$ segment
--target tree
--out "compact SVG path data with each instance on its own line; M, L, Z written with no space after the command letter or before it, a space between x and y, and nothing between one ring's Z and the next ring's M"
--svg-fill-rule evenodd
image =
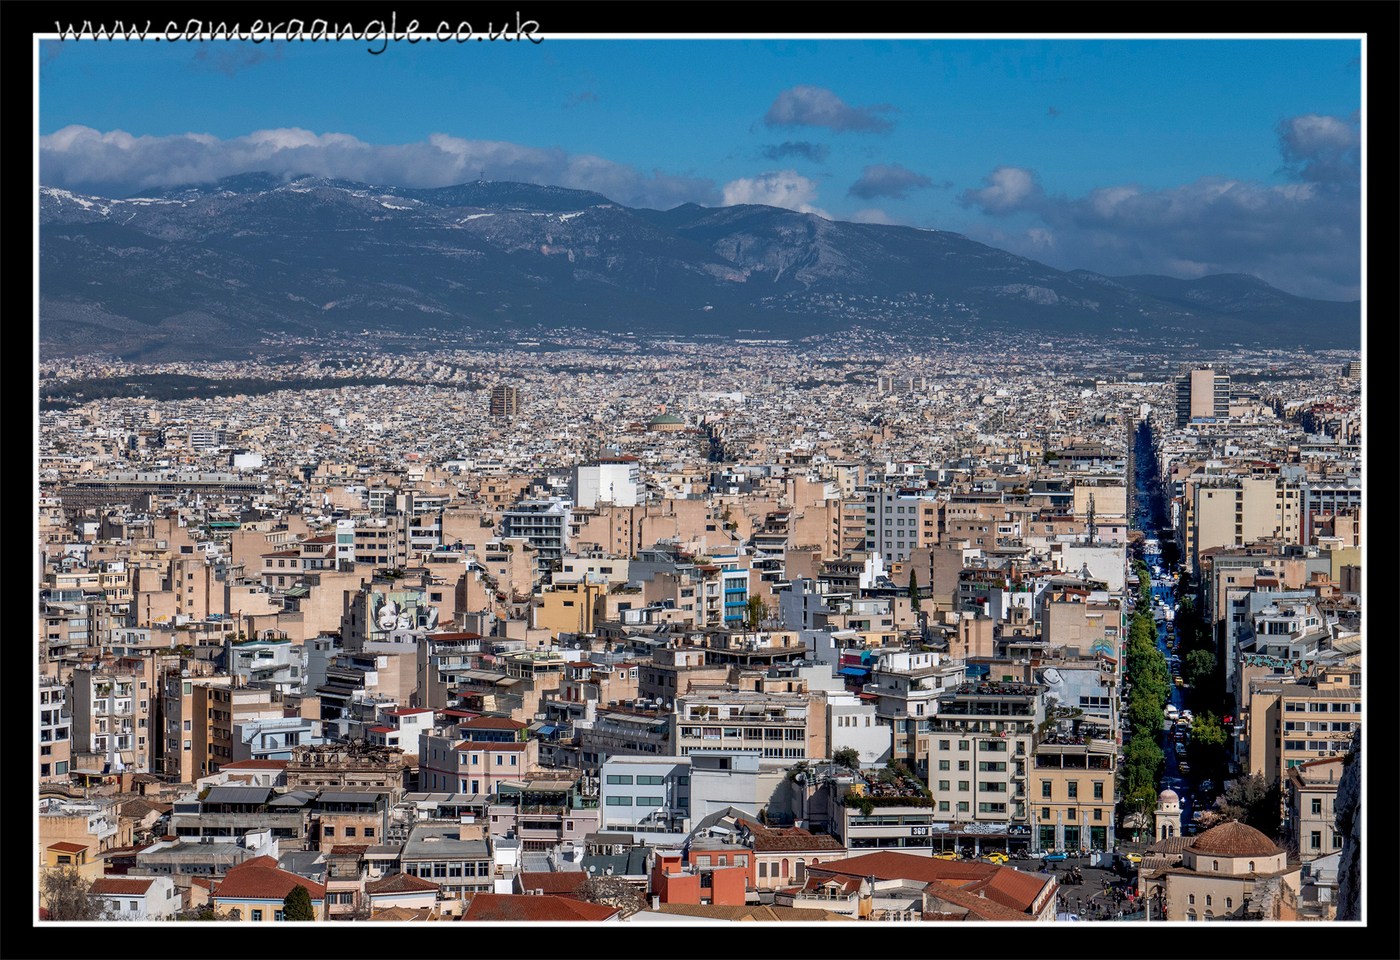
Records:
M911 568L908 589L908 594L911 601L912 610L917 614L920 610L921 599L920 599L919 588L916 571Z
M309 891L305 886L298 884L284 898L283 916L285 921L308 921L316 919Z
M860 765L859 753L855 748L849 747L842 747L833 752L832 759L836 765L853 770L859 769Z
M119 919L116 910L106 898L91 892L92 883L71 867L60 867L44 870L40 883L41 904L48 910L49 920L64 921L111 921Z
M601 904L619 908L622 920L646 908L647 904L645 900L631 884L619 877L604 875L585 879L574 889L574 896L586 902Z
M1226 783L1224 791L1216 801L1216 810L1224 819L1236 819L1253 827L1272 839L1278 833L1281 821L1281 788L1279 779L1266 780L1262 774L1255 773Z
M755 595L749 597L747 603L746 621L749 629L756 629L767 614L766 605L762 597Z

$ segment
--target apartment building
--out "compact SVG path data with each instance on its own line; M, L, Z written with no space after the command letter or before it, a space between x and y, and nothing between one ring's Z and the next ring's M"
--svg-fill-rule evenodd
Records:
M1240 764L1248 774L1260 773L1268 780L1285 778L1289 770L1314 760L1344 756L1350 749L1352 734L1362 723L1361 670L1356 667L1331 666L1319 669L1315 675L1295 681L1290 678L1262 678L1250 682L1249 709L1242 730L1238 720L1236 724Z
M964 668L961 663L945 661L940 654L893 651L880 655L862 692L874 698L876 722L890 730L892 738L891 759L906 763L922 776L926 774L929 751L928 732L937 708L938 697L963 680Z
M1030 807L1034 810L1034 851L1111 850L1115 842L1116 769L1117 749L1109 727L1105 724L1098 735L1049 735L1035 743Z
M800 689L781 693L763 684L753 690L695 687L688 693L676 697L675 711L670 720L674 756L684 757L695 753L719 750L758 750L763 757L795 761L808 758L820 758L826 755L825 710L806 693L804 681L785 681L785 685L799 685Z
M149 657L135 658L126 657L80 665L73 670L71 682L72 750L75 769L92 772L151 772L156 751L151 723L156 695L154 659Z
M599 776L602 819L601 829L628 832L643 827L671 832L684 832L691 815L691 759L687 757L658 758L639 756L610 756L603 760Z
M1329 757L1297 764L1288 771L1284 782L1287 829L1301 860L1307 862L1336 853L1342 849L1344 838L1336 823L1336 798L1344 767L1343 757Z
M1027 767L1035 753L1035 730L1046 714L1040 685L999 681L968 681L946 688L936 701L928 722L927 783L938 811L956 820L1017 825L1028 824Z
M39 744L39 756L38 779L40 783L52 781L67 783L72 752L72 718L68 703L68 687L52 678L40 676L36 695Z

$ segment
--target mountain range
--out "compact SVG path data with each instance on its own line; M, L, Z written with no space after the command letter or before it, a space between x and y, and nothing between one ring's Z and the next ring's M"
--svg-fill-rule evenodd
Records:
M916 335L966 336L1007 331L1177 340L1208 346L1258 343L1344 349L1360 346L1360 304L1297 298L1248 275L1219 275L1187 280L1158 276L1109 277L1083 270L1061 271L948 231L845 222L768 206L629 208L596 193L535 184L481 181L427 190L318 178L244 174L210 184L174 187L120 200L40 187L40 339L42 356L104 351L132 357L184 359L242 354L270 333L310 337L363 330L481 332L507 325L789 337L861 325Z

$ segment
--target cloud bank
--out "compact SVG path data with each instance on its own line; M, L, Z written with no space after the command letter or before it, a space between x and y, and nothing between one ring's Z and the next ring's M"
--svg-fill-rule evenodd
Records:
M823 144L801 141L786 141L777 145L766 145L760 154L767 159L776 161L785 159L789 157L801 157L816 163L823 163L830 152L830 147Z
M882 104L856 107L847 104L829 89L807 85L797 85L778 94L764 118L765 125L772 127L809 126L828 128L836 132L859 132L886 133L893 129L895 123L877 115L896 110L891 104Z
M862 176L848 189L848 194L868 200L880 196L903 199L910 190L929 187L933 185L929 177L910 171L898 164L876 164L863 167Z
M812 213L828 219L834 219L830 214L812 204L817 198L817 182L798 174L795 170L789 170L770 171L751 178L740 178L725 184L722 191L724 206L744 204L760 204L784 208L804 213Z
M265 130L227 140L196 133L161 137L135 136L120 130L104 132L76 124L40 138L41 183L100 196L127 197L151 188L209 182L237 174L264 171L285 176L307 174L379 184L425 188L445 186L477 179L484 168L486 179L548 184L595 191L626 205L667 209L688 201L715 206L721 197L714 180L668 174L655 169L648 175L633 167L590 154L571 154L559 148L536 148L508 142L460 138L436 132L423 141L400 145L369 144L347 134L313 132L297 128Z
M982 188L966 190L960 198L963 205L992 217L1029 226L1001 228L991 224L975 224L966 232L978 239L1063 269L1088 268L1110 275L1153 273L1187 277L1229 272L1252 274L1290 293L1323 299L1350 300L1360 296L1359 119L1309 115L1286 119L1277 127L1280 153L1292 182L1275 185L1222 176L1204 176L1189 184L1155 190L1131 183L1096 188L1077 198L1047 195L1032 169L1001 165L983 179Z

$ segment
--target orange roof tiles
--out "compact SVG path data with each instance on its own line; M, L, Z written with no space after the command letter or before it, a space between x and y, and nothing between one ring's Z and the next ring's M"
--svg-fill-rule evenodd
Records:
M213 889L213 896L217 899L243 899L282 900L298 885L306 887L313 901L324 900L325 887L307 878L284 871L277 867L277 861L267 856L261 856L246 861L228 870L224 880Z
M567 922L608 920L618 913L618 908L548 895L538 896L478 893L474 897L461 918L465 921Z

